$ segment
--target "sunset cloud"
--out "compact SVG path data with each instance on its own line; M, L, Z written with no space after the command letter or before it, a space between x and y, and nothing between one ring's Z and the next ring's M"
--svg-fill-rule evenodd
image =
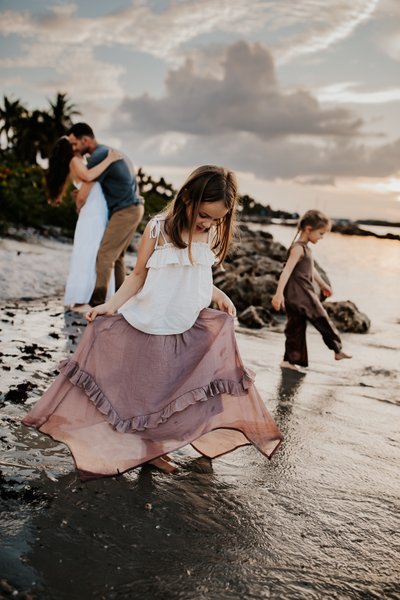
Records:
M360 89L363 84L352 82L343 82L319 88L316 92L316 96L320 102L325 102L337 104L384 104L400 101L400 87L394 87L383 89L368 90L364 89Z
M200 135L235 132L247 132L263 139L297 135L351 137L358 134L362 124L360 119L345 109L321 109L318 102L309 92L302 90L287 93L279 87L276 77L273 58L270 52L260 44L251 45L244 42L238 42L227 49L222 68L222 79L197 73L193 63L188 61L181 67L169 72L166 82L166 95L160 99L152 98L146 95L139 98L125 99L116 112L123 117L123 128L129 123L137 130L147 133L174 131Z
M125 148L137 164L156 165L166 169L184 169L205 161L226 164L271 186L280 181L301 193L318 189L318 194L342 194L341 178L371 180L397 176L400 130L396 103L400 101L396 67L400 58L400 39L396 26L400 11L398 0L235 0L121 0L117 4L47 1L24 3L26 10L17 10L14 0L3 0L0 12L0 71L3 94L20 97L29 106L42 106L59 91L66 92L103 141Z
M153 10L152 4L134 0L131 4L109 14L92 18L79 16L78 4L54 4L49 6L47 12L36 15L28 11L7 10L0 12L0 34L20 36L24 42L19 55L0 59L0 68L50 68L60 75L65 76L62 57L68 57L71 70L96 69L105 70L109 85L100 86L92 80L88 80L87 92L94 96L108 88L107 97L118 95L120 86L115 84L122 72L117 69L112 70L113 62L111 58L107 66L94 58L94 50L103 47L121 47L132 52L146 53L176 67L180 65L195 51L194 42L200 47L204 46L203 37L218 33L226 33L238 39L248 34L267 32L272 33L270 46L280 61L287 62L301 55L315 53L348 36L373 13L378 0L356 0L350 5L339 0L305 0L300 3L296 0L218 0L190 0L183 2L176 0L164 3L162 10ZM68 81L72 93L81 92L81 84L69 76ZM91 60L79 58L78 48L91 55ZM276 43L274 35L277 31L281 32ZM113 94L108 90L114 86Z

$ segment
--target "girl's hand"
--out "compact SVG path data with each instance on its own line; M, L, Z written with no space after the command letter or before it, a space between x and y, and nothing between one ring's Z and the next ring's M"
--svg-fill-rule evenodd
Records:
M98 315L103 315L110 316L114 314L116 310L112 308L109 304L110 303L104 303L93 308L86 313L85 317L88 322L93 322Z
M323 285L325 286L321 286L321 289L322 293L325 297L329 297L332 296L333 292L329 285L325 284Z
M276 311L278 311L282 308L284 308L284 296L281 294L276 293L271 300L271 303L273 307Z
M109 149L107 157L111 163L121 159L123 159L123 154L118 151L114 149Z
M236 309L233 303L230 299L225 293L218 289L218 293L215 298L214 296L214 300L217 304L219 309L220 310L227 313L232 316L236 316Z

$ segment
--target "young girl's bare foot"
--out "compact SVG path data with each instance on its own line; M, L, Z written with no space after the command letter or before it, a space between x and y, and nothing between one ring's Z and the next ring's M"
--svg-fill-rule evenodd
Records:
M178 468L174 463L170 462L169 462L162 457L160 457L155 459L148 462L148 464L149 464L155 467L161 471L167 474L171 474L175 473L178 469Z
M350 359L352 358L352 356L347 354L342 351L335 353L335 360Z
M288 361L283 361L280 363L280 367L282 368L285 368L297 371L299 371L299 367L297 365L289 363Z

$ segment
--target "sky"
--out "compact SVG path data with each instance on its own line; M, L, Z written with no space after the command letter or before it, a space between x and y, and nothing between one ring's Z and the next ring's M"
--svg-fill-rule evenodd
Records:
M237 171L241 192L277 209L302 212L314 207L334 217L383 219L400 222L400 2L396 0L129 0L102 1L0 0L0 93L25 104L28 108L45 108L58 92L66 92L95 132L98 140L127 152L135 165L156 177L162 175L178 188L192 169L202 164L219 164Z

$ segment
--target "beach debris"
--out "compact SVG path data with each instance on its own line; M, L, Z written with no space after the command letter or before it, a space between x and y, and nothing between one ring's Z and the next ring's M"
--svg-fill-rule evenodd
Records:
M5 395L5 400L8 401L13 402L17 404L22 404L26 401L29 396L29 393L38 387L37 384L33 383L30 381L25 381L25 382L18 384L13 388L10 389Z
M50 353L43 347L35 343L27 344L23 346L18 347L23 354L21 357L24 360L28 362L38 360L45 363L45 359L52 358Z

